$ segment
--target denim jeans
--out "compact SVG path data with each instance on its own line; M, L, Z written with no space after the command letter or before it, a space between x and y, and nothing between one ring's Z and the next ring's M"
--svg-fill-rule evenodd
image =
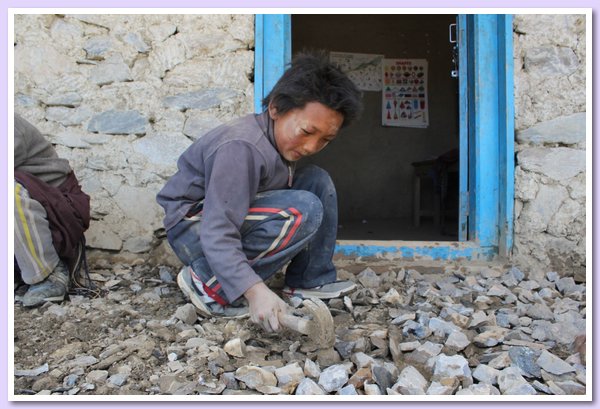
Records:
M302 215L292 235L278 247L276 251L267 251L280 237L285 224L289 221L278 212L271 213L268 217L259 219L247 217L242 226L241 233L242 248L252 268L264 281L288 264L285 274L285 285L296 288L309 288L336 281L336 271L332 259L334 253L337 230L337 197L334 185L327 172L317 166L309 165L297 171L291 189L267 191L259 193L250 205L249 216L255 208L279 209L287 213L298 213ZM228 300L222 288L218 284L220 272L213 271L203 253L200 232L202 221L201 217L194 220L184 219L167 232L167 237L172 248L183 263L190 266L203 283L211 283L210 287L216 287L218 296L229 303L236 300Z

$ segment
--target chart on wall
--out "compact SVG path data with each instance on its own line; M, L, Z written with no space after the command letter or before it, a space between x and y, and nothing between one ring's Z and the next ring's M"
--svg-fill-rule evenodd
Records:
M339 66L342 71L347 74L349 78L353 81L358 88L364 91L381 91L382 87L381 67L384 56L375 54L348 53L340 52L330 52L330 61Z
M382 66L382 80L383 84L382 101L382 126L388 126L424 128L429 125L427 89L427 59L384 59Z

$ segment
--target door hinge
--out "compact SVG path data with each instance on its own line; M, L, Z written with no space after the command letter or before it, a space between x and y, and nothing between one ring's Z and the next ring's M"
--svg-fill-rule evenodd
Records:
M449 25L449 44L453 44L452 51L452 70L450 71L450 75L453 79L458 77L458 63L459 59L458 55L459 49L458 51L457 32L457 23L453 23Z

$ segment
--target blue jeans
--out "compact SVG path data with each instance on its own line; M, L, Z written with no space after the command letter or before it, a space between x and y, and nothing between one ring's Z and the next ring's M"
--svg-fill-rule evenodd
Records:
M251 204L249 212L256 208L269 208L282 210L288 213L299 212L302 216L292 236L275 252L265 252L277 239L282 231L283 225L289 221L277 212L262 220L246 219L241 228L242 248L254 271L265 281L289 262L285 275L285 285L296 288L309 288L336 281L336 269L332 262L337 232L337 196L333 182L325 170L310 164L296 172L291 189L260 192ZM228 303L236 300L228 300L218 283L220 272L213 272L204 254L200 240L200 232L202 221L200 217L199 221L184 219L167 232L168 241L176 254L185 265L189 265L204 283L211 283L210 287L218 288L217 295Z

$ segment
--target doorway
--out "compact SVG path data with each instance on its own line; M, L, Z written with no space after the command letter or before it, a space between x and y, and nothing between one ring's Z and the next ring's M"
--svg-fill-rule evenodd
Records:
M451 77L453 44L449 43L449 25L456 23L456 15L355 15L299 15L291 15L291 56L304 50L322 50L339 53L380 55L387 59L415 59L426 60L427 97L429 122L426 127L386 126L382 125L382 90L363 90L364 111L360 120L341 132L338 138L319 154L304 160L303 164L315 164L329 171L338 191L339 222L338 239L345 240L457 241L458 237L458 167L454 166L442 176L441 169L446 163L438 159L458 150L459 142L458 78Z
M514 158L513 33L512 16L505 14L461 14L458 18L459 65L460 111L460 153L459 241L419 241L395 239L390 241L361 239L353 240L338 240L336 252L361 256L383 256L393 258L448 260L489 260L498 256L505 257L511 253L513 234L514 174ZM280 77L291 60L292 35L290 14L257 14L255 28L255 68L254 103L256 112L262 112L262 100Z

